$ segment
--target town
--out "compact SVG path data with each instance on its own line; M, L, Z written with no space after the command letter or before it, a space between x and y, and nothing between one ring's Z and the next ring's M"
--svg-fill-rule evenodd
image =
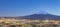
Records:
M18 19L12 18L12 19L0 18L0 27L60 27L60 20L47 20L49 19L42 20L38 19L40 20L35 19L37 20L25 19Z

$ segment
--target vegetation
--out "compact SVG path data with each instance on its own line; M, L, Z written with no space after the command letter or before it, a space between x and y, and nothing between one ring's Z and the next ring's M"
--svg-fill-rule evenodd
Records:
M0 27L2 27L1 24Z

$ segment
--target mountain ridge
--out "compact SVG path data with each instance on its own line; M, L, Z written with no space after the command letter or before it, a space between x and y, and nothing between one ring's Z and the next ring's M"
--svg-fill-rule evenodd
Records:
M34 15L23 16L19 18L31 19L42 19L40 20L44 19L48 19L47 18L51 20L60 20L60 16L49 14L32 14Z
M38 19L42 20L46 19L53 20L60 20L60 16L51 14L34 14L25 16L13 17L0 17L1 18L9 18L12 19L10 18L22 19Z

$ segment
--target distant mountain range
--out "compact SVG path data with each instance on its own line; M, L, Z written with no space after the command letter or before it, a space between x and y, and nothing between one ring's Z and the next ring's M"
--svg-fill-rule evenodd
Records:
M34 15L23 16L18 18L29 19L39 19L43 20L44 19L55 20L60 20L60 16L49 14L32 14Z
M30 15L26 16L22 16L21 18L21 16L17 17L2 17L5 18L13 18L24 19L39 19L43 20L44 19L55 20L60 20L60 16L49 14L45 12L39 12L41 13Z

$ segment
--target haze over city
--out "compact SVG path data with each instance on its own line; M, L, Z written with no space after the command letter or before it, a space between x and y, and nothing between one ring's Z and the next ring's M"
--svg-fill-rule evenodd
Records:
M46 11L51 14L58 15L60 16L60 0L0 0L0 16L4 17L5 16L22 16L29 15L37 13L41 11Z

